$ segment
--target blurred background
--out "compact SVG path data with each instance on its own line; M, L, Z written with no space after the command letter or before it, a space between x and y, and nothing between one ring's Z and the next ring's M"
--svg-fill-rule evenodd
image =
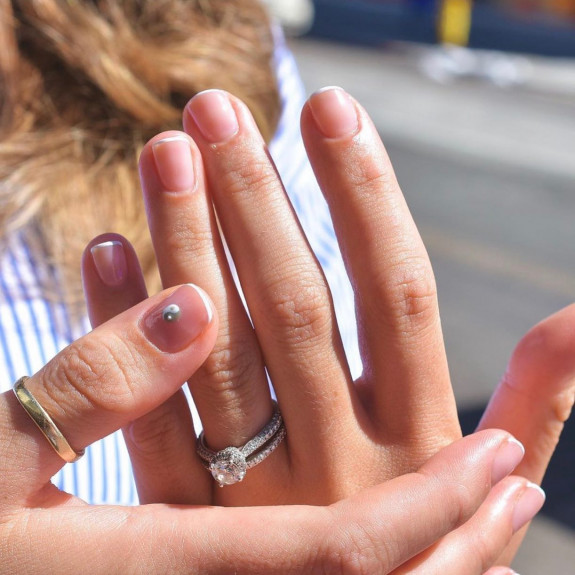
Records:
M289 0L266 0L286 28L308 92L326 85L341 85L353 94L371 114L391 157L404 192L429 251L436 274L448 355L464 431L471 433L518 340L534 323L575 300L575 0ZM575 420L571 417L544 484L548 498L542 514L534 522L513 568L523 575L575 575Z

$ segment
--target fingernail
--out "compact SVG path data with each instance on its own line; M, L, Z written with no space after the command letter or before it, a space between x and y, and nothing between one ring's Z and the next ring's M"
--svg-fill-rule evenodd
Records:
M516 532L534 517L544 504L546 496L543 490L536 484L528 482L525 488L519 497L515 504L512 517L512 524L513 532Z
M184 136L173 136L156 141L152 146L153 153L159 178L167 191L183 191L193 189L195 184L195 178L192 155L189 141Z
M198 94L192 98L187 107L187 109L202 134L207 141L211 143L219 143L227 140L239 131L239 126L237 118L228 96L225 92L218 90L207 90Z
M206 294L196 286L190 284L186 284L177 289L160 304L150 311L143 319L142 324L143 330L149 340L160 350L170 353L174 353L182 350L192 343L204 330L210 323L213 317L212 310Z
M511 473L517 466L523 458L525 453L524 447L519 441L514 438L509 438L499 447L492 464L492 485L494 485Z
M319 129L327 138L338 138L355 133L358 129L359 125L356 108L352 99L344 90L338 87L326 87L312 94L309 100L309 104L312 114Z
M105 242L92 246L90 250L94 264L99 277L104 284L111 287L116 287L122 285L127 276L127 261L122 243L114 240Z

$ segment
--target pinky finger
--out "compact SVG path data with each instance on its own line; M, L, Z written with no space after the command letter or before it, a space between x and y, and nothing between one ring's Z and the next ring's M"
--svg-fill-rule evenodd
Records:
M393 571L393 575L511 575L515 573L507 567L492 567L516 532L533 518L543 505L546 496L540 487L522 478L510 477L497 484L472 518L459 528L444 537L427 550Z
M205 503L211 486L208 475L195 455L195 436L192 418L185 393L181 389L163 404L133 421L122 429L130 457L140 503ZM118 234L104 234L91 241L85 250L82 265L84 291L92 327L96 327L128 309L148 297L143 275L135 250L127 240Z

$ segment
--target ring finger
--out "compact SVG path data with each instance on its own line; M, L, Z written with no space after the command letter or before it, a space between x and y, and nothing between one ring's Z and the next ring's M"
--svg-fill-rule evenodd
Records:
M237 99L222 91L208 91L195 96L184 111L184 128L193 138L202 153L212 196L225 236L228 240L264 356L286 423L292 460L304 460L310 465L299 465L297 471L313 470L315 481L334 465L334 460L343 461L358 444L357 421L351 379L339 335L327 282L295 216L263 140L247 107Z

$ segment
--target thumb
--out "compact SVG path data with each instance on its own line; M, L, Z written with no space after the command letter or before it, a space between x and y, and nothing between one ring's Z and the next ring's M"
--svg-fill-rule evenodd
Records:
M163 292L139 304L107 322L63 350L41 370L26 381L26 388L50 416L74 450L78 451L113 432L164 402L196 371L211 351L216 337L217 325L215 309L205 293L194 285L184 285ZM2 490L10 489L20 501L10 501L19 504L47 482L64 464L11 391L0 395L0 458L3 464Z

